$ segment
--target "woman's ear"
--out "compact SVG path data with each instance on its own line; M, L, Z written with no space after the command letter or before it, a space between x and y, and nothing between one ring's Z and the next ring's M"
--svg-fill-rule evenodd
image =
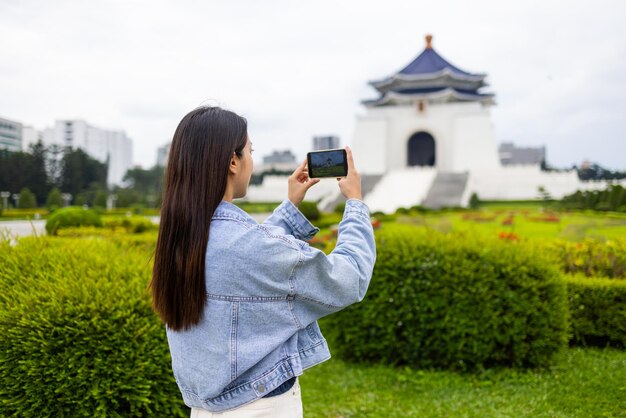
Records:
M229 166L229 173L235 175L238 173L240 162L236 154L234 153L233 152Z

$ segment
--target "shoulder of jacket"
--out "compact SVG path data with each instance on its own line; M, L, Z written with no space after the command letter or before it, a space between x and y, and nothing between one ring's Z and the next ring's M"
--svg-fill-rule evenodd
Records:
M257 233L262 234L262 236L270 242L279 243L286 246L291 249L298 251L302 251L303 246L307 244L303 242L290 235L283 234L280 228L268 225L260 224L250 225L252 230L253 230Z

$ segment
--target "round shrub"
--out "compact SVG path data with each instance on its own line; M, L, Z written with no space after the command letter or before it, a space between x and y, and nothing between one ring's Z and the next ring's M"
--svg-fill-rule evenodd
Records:
M81 207L76 207L72 206L56 210L48 219L46 223L46 230L49 235L55 235L60 228L86 226L102 227L102 222L98 214L92 210L84 209Z
M8 242L0 243L0 332L0 416L108 417L171 416L188 416L188 410L183 403L173 376L164 327L151 310L147 285L150 274L149 253L134 246L102 239L39 238L22 239L13 247Z
M345 210L346 203L345 201L340 203L339 203L334 207L333 212L339 214L343 215L343 214Z
M302 213L308 220L313 221L318 220L320 216L320 212L318 208L317 203L309 201L302 201L298 206L298 208Z
M606 347L604 346L626 347L626 280L618 280L603 278L589 278L578 274L578 276L565 276L564 279L567 284L572 326L572 336L570 344L574 345Z
M347 360L385 363L425 368L477 369L494 366L532 367L550 365L554 355L567 343L567 308L566 289L557 272L538 256L519 249L517 244L480 240L460 235L446 235L414 227L385 225L377 235L378 256L369 290L363 301L323 320L322 326L338 353Z

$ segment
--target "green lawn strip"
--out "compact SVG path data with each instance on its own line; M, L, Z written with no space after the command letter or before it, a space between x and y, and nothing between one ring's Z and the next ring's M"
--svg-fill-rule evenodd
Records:
M612 349L583 349L573 348L566 351L560 356L556 365L549 370L522 371L510 369L491 370L474 374L462 374L446 371L426 371L387 367L380 365L368 366L351 364L335 359L307 371L301 379L305 412L307 417L507 417L611 417L626 416L626 352Z
M452 232L463 232L475 235L489 236L493 237L502 232L513 233L521 239L561 238L573 241L581 241L587 238L602 240L615 239L626 236L626 218L620 214L599 214L587 212L558 213L559 222L549 222L538 220L542 216L541 212L531 210L524 214L518 207L513 216L511 225L507 225L503 223L509 215L509 211L501 211L484 210L479 213L483 216L483 220L464 219L469 213L439 212L424 214L401 215L397 218L397 222L425 226L445 233Z

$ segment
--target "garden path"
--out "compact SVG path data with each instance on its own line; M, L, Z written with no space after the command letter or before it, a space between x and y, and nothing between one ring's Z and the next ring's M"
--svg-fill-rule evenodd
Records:
M15 221L0 221L0 236L2 236L6 231L11 237L28 236L36 234L39 235L45 235L45 220L32 220L28 221L22 220L17 220ZM272 213L256 213L250 215L258 222L263 222ZM158 224L159 222L159 217L149 217L153 223Z
M0 237L7 231L10 236L14 237L23 236L27 236L35 234L40 235L45 235L45 220L32 220L28 221L22 220L18 220L14 221L0 221Z

